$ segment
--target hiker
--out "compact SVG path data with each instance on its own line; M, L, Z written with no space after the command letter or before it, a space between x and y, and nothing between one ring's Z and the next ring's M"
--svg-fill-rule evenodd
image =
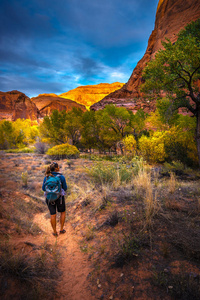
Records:
M66 232L64 228L65 216L65 199L64 197L66 189L67 191L67 186L65 178L60 172L59 174L59 168L58 163L54 162L47 168L45 175L46 175L43 182L42 189L45 193L44 194L46 198L46 202L50 212L51 217L50 221L53 229L53 235L57 238L58 234L56 230L56 210L61 213L60 214L60 234L62 234ZM54 181L53 185L57 184L57 192L56 189L55 187L52 191L48 188L49 181L53 182Z

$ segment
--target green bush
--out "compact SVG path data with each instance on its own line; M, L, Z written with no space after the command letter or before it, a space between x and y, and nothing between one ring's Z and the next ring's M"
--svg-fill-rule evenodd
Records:
M91 176L96 183L100 183L102 184L107 183L111 183L117 180L117 175L116 168L112 165L106 165L101 163L97 163L97 164L93 166L90 170L88 170L89 175Z
M127 182L131 180L133 176L133 170L131 166L128 167L125 165L120 164L117 166L113 164L107 164L97 163L89 170L88 171L89 175L91 176L96 183L100 183L101 184L119 182L119 183L126 182Z
M135 156L131 161L134 174L135 175L136 175L140 172L138 171L143 171L145 164L146 166L146 161L142 158L144 157Z
M178 126L172 126L169 130L163 131L158 131L154 132L150 137L142 136L139 140L139 145L140 153L144 158L146 160L153 163L160 162L164 162L179 161L186 165L190 166L194 166L198 165L198 161L197 148L195 143L194 134L193 130L185 130Z
M73 158L78 158L79 156L79 151L76 147L71 145L67 143L65 144L63 144L55 146L49 149L48 148L47 155L49 155L52 159L56 159Z
M26 148L14 149L10 149L4 151L7 153L34 153L35 152L35 148L31 148L25 147Z
M132 179L133 175L133 168L130 166L124 165L120 165L118 170L119 172L119 178L121 183L124 182L128 182Z
M182 128L176 127L172 127L171 129L165 132L164 145L166 156L168 162L175 161L179 161L186 165L194 167L198 165L198 158L197 149L194 137L194 132L191 130L182 130Z

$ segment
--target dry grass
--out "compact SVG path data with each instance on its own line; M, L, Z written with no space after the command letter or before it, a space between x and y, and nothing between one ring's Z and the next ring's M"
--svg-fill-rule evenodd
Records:
M153 185L151 181L151 176L150 172L147 171L149 170L144 168L137 173L139 174L135 177L133 182L138 195L143 195L145 209L145 213L146 223L145 225L150 226L154 217L158 212L160 208L159 202L158 202L156 193L153 188Z
M200 221L199 217L200 203L200 196L199 179L181 181L179 177L171 173L170 177L164 177L158 172L143 164L137 166L137 171L130 176L128 167L124 167L123 172L119 173L118 162L111 161L112 168L102 169L100 175L104 177L93 181L88 175L86 168L91 169L97 162L81 159L77 159L69 166L66 160L60 162L63 168L61 170L66 177L68 186L68 191L66 199L68 224L73 228L71 233L80 244L81 250L88 258L93 269L90 278L94 295L99 298L103 295L109 299L110 295L117 299L127 299L119 297L129 297L125 291L134 286L134 292L130 297L137 299L148 296L152 299L162 297L167 299L169 293L158 284L156 291L154 285L150 285L150 279L146 274L154 268L157 273L162 269L169 267L175 260L180 261L187 260L189 264L199 268L200 256L199 252L200 246ZM10 216L2 197L0 205L0 218L2 217L8 227L12 221L16 227L10 231L10 235L25 232L30 233L34 228L27 225L33 224L33 215L47 209L41 205L39 199L42 195L41 188L45 169L48 164L44 156L37 157L12 154L8 160L11 167L7 179L7 185L6 189L11 190L14 178L24 201L11 197L11 203L15 217ZM22 188L21 173L27 171L29 177L27 189ZM49 254L45 254L49 246L43 243L44 252L40 251L40 261L47 258ZM110 173L115 175L112 180L104 181ZM101 283L101 288L96 287L97 278ZM145 296L146 285L148 281L149 289ZM25 193L36 197L29 197L25 200ZM56 251L52 259L56 261ZM6 170L4 162L1 169ZM5 228L1 227L2 231L7 232ZM25 210L28 214L21 215ZM2 191L5 196L5 186ZM96 167L95 172L99 174ZM184 285L181 289L185 291Z
M170 178L168 183L169 185L169 193L173 194L175 192L177 184L176 179L176 177L174 173L172 171L170 174Z
M8 277L10 278L13 283L16 282L20 288L16 293L16 299L50 299L52 294L52 293L56 294L56 284L57 280L61 274L60 273L57 267L57 263L53 256L49 252L43 248L41 251L37 251L34 255L30 256L22 251L20 252L15 250L13 246L8 243L4 244L6 245L0 244L0 269L4 276L0 278L1 285L2 287L1 292L2 300L6 296L7 290L5 283Z
M141 188L144 191L149 184L150 180L150 175L147 169L146 168L144 169L140 169L137 176L135 176L134 180L133 178L133 182L135 189L139 192L137 193L141 193Z

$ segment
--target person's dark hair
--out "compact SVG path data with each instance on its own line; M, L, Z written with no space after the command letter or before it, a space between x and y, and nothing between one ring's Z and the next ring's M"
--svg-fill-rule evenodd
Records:
M50 166L51 173L52 172L56 171L54 170L58 168L58 163L54 162L52 162Z
M46 172L45 173L46 177L52 176L50 166L48 166Z
M53 176L52 173L52 172L56 171L54 170L58 168L58 163L54 162L52 162L50 166L48 166L46 171L45 174L47 177L52 176Z

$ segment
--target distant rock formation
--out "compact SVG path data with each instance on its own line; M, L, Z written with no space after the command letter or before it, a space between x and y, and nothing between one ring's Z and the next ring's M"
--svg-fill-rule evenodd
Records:
M69 99L65 99L60 97L55 94L41 94L36 97L31 98L32 102L36 105L39 111L41 119L42 117L50 115L53 110L58 109L56 110L61 111L63 110L68 111L75 107L82 109L83 111L87 111L86 110L85 106L77 103L76 102Z
M149 39L147 48L146 52L143 57L138 63L134 70L128 82L120 89L108 95L103 99L99 102L91 106L91 109L96 110L103 108L107 104L113 103L119 106L124 106L134 111L142 107L146 112L151 111L154 107L154 103L146 102L142 99L139 91L139 87L142 82L142 72L147 63L153 58L158 50L162 48L161 42L167 38L171 40L172 42L176 41L178 32L182 29L189 23L196 20L200 17L200 0L160 0L158 4L156 16L155 27Z
M25 94L15 90L7 92L0 92L0 120L7 120L14 121L19 118L24 119L26 119L37 120L39 116L39 111L34 103Z
M123 83L116 82L111 84L107 83L102 83L95 85L80 86L76 88L65 93L59 95L60 97L65 98L71 99L75 101L80 104L82 104L88 107L89 107L93 104L99 101L109 94L121 88L124 84L125 83Z

